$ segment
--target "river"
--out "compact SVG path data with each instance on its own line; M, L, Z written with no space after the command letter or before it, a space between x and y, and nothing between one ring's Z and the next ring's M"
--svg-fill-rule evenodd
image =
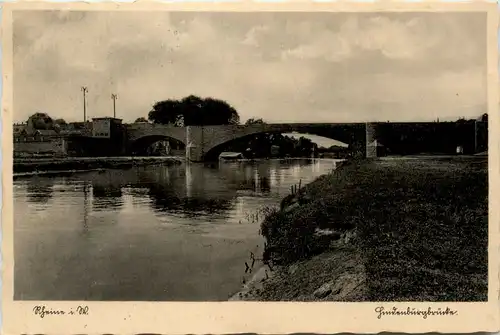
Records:
M301 180L303 185L332 170L335 166L334 160L264 160L257 162L228 162L209 167L201 165L151 166L120 170L78 173L67 176L37 176L14 179L14 231L15 269L14 300L174 301L224 301L240 289L250 251L260 256L264 239L258 234L262 217L257 214L262 207L278 205L281 199L290 193L290 187Z

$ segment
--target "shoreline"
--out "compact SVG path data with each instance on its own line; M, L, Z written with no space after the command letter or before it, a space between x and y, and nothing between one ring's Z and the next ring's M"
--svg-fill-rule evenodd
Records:
M115 169L130 168L135 166L156 165L172 165L181 164L185 161L181 157L167 156L162 156L158 157L78 157L56 158L32 158L14 159L13 166L13 178L40 175L52 175L78 173L94 171L99 171L109 169Z
M275 271L268 271L267 266L263 264L259 264L254 273L250 278L236 293L232 294L228 301L248 301L255 297L255 292L258 292L263 289L263 285L264 281L272 277Z
M280 277L281 273L291 271L285 266L274 266L273 270L266 264L264 264L261 259L255 272L246 283L244 283L240 289L235 293L231 295L228 301L258 301L261 293L264 289L264 283L276 280L276 277ZM333 172L341 168L348 161L344 159L316 158L319 159L330 160L335 162L334 169L328 173L320 176L308 184L304 185L299 191L304 189L308 185L313 183L320 178ZM295 196L293 194L289 194L281 199L281 200L278 204L279 207L283 207L283 203ZM279 160L287 160L286 158ZM300 160L304 158L296 158Z
M352 160L338 162L335 171L322 176L282 199L280 209L265 218L262 227L274 263L267 279L262 267L229 301L339 301L350 302L390 300L421 301L429 300L442 301L484 301L487 297L487 268L482 260L487 254L487 188L488 156L425 157L399 157L360 161ZM465 185L464 192L457 195L456 184ZM457 256L467 260L466 264L458 264L454 260ZM430 260L420 258L421 253L433 256ZM390 256L394 252L405 256L395 259ZM471 274L463 275L460 271L465 266ZM472 241L463 248L465 235ZM404 291L398 286L401 281L406 282ZM461 230L475 233L466 235ZM450 203L444 209L442 203Z

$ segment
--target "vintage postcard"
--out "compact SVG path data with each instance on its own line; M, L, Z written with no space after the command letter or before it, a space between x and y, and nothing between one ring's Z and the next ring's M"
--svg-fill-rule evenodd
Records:
M474 332L499 330L499 156L498 11L495 3L255 3L61 3L35 2L2 5L2 65L3 183L2 230L3 286L2 321L4 334L48 334L163 333L168 334L281 333Z

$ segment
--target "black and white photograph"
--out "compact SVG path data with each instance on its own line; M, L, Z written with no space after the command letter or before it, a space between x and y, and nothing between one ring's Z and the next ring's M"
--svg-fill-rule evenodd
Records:
M112 10L59 9L12 10L12 94L11 117L12 136L13 302L68 302L303 302L486 303L489 299L489 211L491 204L489 158L493 112L488 94L488 14L484 11L322 11ZM438 313L452 313L453 308L440 307Z

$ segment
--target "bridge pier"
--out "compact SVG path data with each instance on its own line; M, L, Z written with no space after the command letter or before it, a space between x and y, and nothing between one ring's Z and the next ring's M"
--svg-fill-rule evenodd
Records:
M376 131L375 124L373 123L367 123L365 124L366 142L366 158L376 158L377 156L377 148L376 143L373 142L376 140Z
M193 126L186 126L186 162L203 162L204 157L204 134L203 127Z

